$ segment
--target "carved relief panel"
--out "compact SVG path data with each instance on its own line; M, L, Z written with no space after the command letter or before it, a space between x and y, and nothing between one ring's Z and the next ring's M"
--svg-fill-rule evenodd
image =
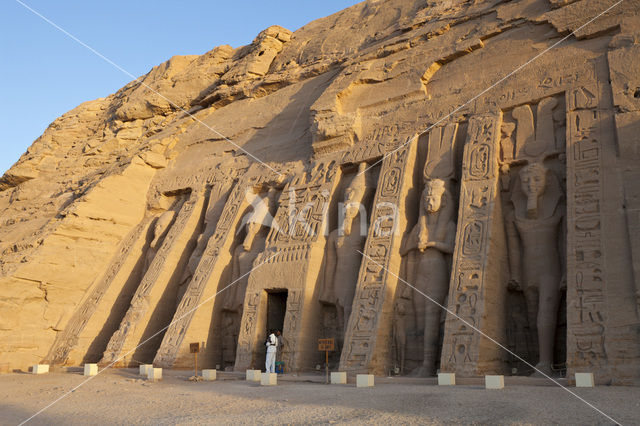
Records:
M412 140L392 151L383 159L376 194L374 198L370 224L359 274L351 316L348 322L344 346L341 357L340 368L353 371L384 371L389 356L393 301L400 264L398 252L402 234L407 226L403 202L413 182L413 169L415 162L417 138L411 138ZM377 361L373 363L375 352Z
M211 307L204 309L196 309L203 300L212 300L215 305L215 295L218 289L219 279L223 269L231 262L230 248L234 238L233 230L239 221L244 206L250 204L255 194L254 188L272 180L268 173L259 173L254 169L234 186L227 199L213 234L208 240L202 256L181 300L176 310L174 318L166 332L154 360L155 364L168 368L174 365L178 358L188 356L188 344L190 340L185 341L186 336L195 341L207 341L213 313ZM196 317L201 319L194 321Z
M305 336L302 329L303 316L313 311L307 307L318 279L327 230L327 216L328 208L341 174L340 167L335 160L314 163L309 170L294 176L285 186L279 198L277 211L267 238L265 250L257 256L254 265L261 265L250 273L246 293L259 298L254 311L253 301L245 298L236 356L235 369L240 370L254 366L264 354L260 336L266 335L264 331L266 310L261 308L266 290L285 289L289 291L282 338L292 350L286 353L287 368L294 370L301 367L301 363L311 363L312 359L299 359L298 353L309 349L301 347L310 341L302 340ZM295 293L301 304L300 308L294 307L292 297Z
M603 222L601 201L603 197L603 158L602 137L600 129L602 118L598 106L598 88L595 85L575 88L567 93L567 210L571 219L568 223L567 268L567 304L575 308L567 312L568 328L567 361L569 368L578 369L583 368L596 369L601 368L606 364L608 356L605 343L607 317L604 303L605 296L606 270L604 262L602 226Z
M499 116L473 116L469 122L467 139L464 149L457 231L457 240L455 246L448 301L448 309L456 315L447 314L441 360L441 371L451 371L465 375L478 375L489 367L500 372L502 362L499 350L486 340L477 330L481 330L499 341L504 332L504 316L502 312L504 293L501 282L504 274L502 263L499 259L503 255L504 239L498 192L498 145L501 120Z

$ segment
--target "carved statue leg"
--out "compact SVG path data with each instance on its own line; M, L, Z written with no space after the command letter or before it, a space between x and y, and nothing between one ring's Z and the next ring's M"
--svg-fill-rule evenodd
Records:
M448 284L446 264L444 256L435 256L430 263L431 268L431 272L428 277L428 289L426 293L432 300L427 300L425 305L424 326L424 346L423 373L430 376L435 374L438 355L438 349L440 325L440 320L442 309L439 305L443 305L448 292Z
M423 336L424 332L425 322L425 311L426 303L431 303L423 295L418 292L414 290L412 293L412 299L413 303L414 311L415 330L416 336ZM415 287L426 294L428 294L425 288L421 288L416 282ZM425 280L425 277L419 277L421 282Z
M399 349L399 353L398 355L400 363L400 374L404 373L405 354L406 342L406 336L402 335L399 342L398 343Z
M539 362L536 367L547 374L551 374L551 366L553 362L554 345L557 322L558 309L561 295L558 286L558 278L548 275L543 275L540 280L539 299L539 309L537 317L538 338L539 346Z
M412 285L416 285L416 281L417 263L418 259L416 250L412 250L407 254L406 273L406 281Z
M336 306L338 330L342 330L342 332L343 338L346 333L347 322L345 321L346 315L345 313L346 309L338 304Z
M524 291L525 300L526 300L527 317L529 328L528 345L533 351L529 354L532 358L538 347L538 333L537 329L538 307L539 296L538 293L538 288L534 286L528 286Z

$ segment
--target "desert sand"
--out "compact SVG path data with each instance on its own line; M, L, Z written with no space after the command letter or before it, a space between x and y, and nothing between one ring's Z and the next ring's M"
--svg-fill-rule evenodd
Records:
M611 424L607 419L564 390L545 379L508 377L504 390L485 390L480 379L463 379L456 387L437 387L433 379L389 378L376 377L376 385L372 388L356 388L351 379L347 385L325 385L321 375L280 376L277 387L265 387L245 381L241 373L219 373L217 382L188 382L191 371L165 371L161 382L149 382L139 377L135 369L110 369L95 377L28 423L33 425L48 424L269 424L560 424L568 425ZM86 379L80 372L63 372L39 376L15 373L0 376L0 424L18 424ZM568 388L623 424L636 424L640 413L640 389L636 387L597 387L592 389Z

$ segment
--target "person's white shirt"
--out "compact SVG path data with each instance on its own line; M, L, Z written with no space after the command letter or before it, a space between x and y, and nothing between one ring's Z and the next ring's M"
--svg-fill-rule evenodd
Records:
M270 333L268 340L265 344L267 347L267 352L276 352L278 343L278 340L274 333Z

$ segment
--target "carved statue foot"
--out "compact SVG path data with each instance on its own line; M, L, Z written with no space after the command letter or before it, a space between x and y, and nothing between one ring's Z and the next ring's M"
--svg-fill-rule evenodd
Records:
M428 366L423 365L419 367L414 369L409 375L409 376L414 377L430 377L435 375L435 373L432 368L428 367Z
M548 376L553 377L553 371L551 370L551 366L548 364L538 363L535 367L537 370L533 372L530 376L531 377L545 377L542 373L546 374Z

